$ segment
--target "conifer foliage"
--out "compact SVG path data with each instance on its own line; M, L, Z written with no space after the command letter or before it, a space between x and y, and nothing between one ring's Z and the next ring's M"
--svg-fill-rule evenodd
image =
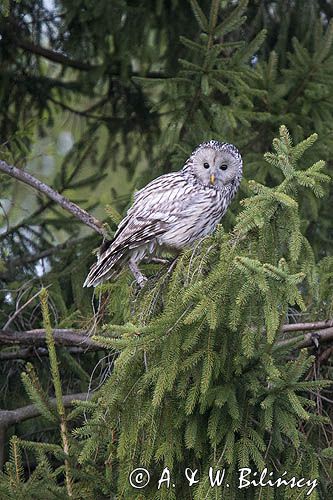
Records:
M163 285L164 276L141 299L135 316L129 324L105 326L105 336L97 338L107 346L120 351L113 373L90 408L91 416L83 428L76 431L83 444L79 459L82 464L108 460L112 464L110 485L117 481L119 491L128 499L133 493L127 479L130 471L140 465L154 471L155 481L149 489L149 498L182 498L192 494L186 488L183 472L186 467L199 468L201 476L208 477L208 467L226 468L229 490L225 485L218 495L228 498L257 498L260 492L246 493L237 490L238 467L250 467L254 470L276 470L277 477L287 469L289 476L318 477L319 460L314 445L308 442L301 421L307 427L326 421L317 416L307 392L327 384L323 381L304 381L303 376L314 360L303 352L286 364L287 351L275 340L291 306L303 311L306 307L301 285L313 288L314 259L307 240L300 231L299 196L304 186L320 197L323 193L323 186L329 179L322 171L324 162L320 161L305 169L300 167L304 151L315 142L315 134L293 147L287 128L281 126L279 138L274 140L275 152L265 154L266 160L283 172L283 181L271 189L252 181L253 195L244 200L233 231L227 234L221 226L217 233L194 250L190 250L180 258L167 286ZM170 468L177 489L156 495L157 476L166 467ZM192 490L195 498L216 498L216 493L206 480ZM293 498L293 493L283 491L272 498ZM151 297L159 297L158 303L151 304Z

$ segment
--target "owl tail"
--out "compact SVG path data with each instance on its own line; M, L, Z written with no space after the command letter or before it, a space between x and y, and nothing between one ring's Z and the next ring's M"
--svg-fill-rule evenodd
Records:
M119 251L112 252L110 247L105 253L100 255L97 261L91 268L83 285L83 287L94 287L100 284L109 279L114 278L119 274L122 269L121 263L123 262L124 258L123 252Z

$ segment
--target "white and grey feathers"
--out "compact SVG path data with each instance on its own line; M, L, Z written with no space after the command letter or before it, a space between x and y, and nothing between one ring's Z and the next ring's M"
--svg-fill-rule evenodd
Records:
M139 262L144 258L155 255L164 249L180 250L191 245L196 241L212 233L225 213L239 186L242 175L242 158L236 147L231 144L211 140L200 144L192 153L181 170L160 176L136 193L133 205L129 209L125 218L121 221L112 241L104 242L99 252L97 261L92 267L83 286L95 286L109 279L116 277L127 263L140 286L146 280L137 267Z

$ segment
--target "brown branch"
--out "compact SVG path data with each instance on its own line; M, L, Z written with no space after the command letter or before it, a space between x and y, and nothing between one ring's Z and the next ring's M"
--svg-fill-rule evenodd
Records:
M0 171L1 171L13 177L34 188L40 192L46 195L52 200L69 212L86 225L93 229L98 233L105 237L106 233L101 222L93 216L54 190L49 186L34 177L30 174L14 166L8 164L0 159Z
M27 359L44 357L50 355L46 347L42 347L28 346L20 349L5 351L0 351L0 361L20 360ZM67 352L72 355L78 355L83 354L89 351L90 352L94 351L101 350L101 347L97 345L96 347L91 346L87 347L68 347Z
M5 455L4 451L5 447L6 433L7 428L11 425L20 423L26 420L40 416L41 414L37 406L32 404L13 410L0 410L0 468L2 468L5 459ZM77 393L63 396L63 404L65 408L72 406L74 401L85 401L91 397L88 393ZM52 407L56 407L56 398L50 398L50 404Z
M333 320L326 320L322 321L305 323L301 323L287 324L283 325L282 330L283 332L298 331L319 330L321 329L333 327Z
M330 328L322 329L315 332L308 332L295 338L295 337L279 341L275 345L277 348L284 347L289 345L291 346L294 344L297 349L308 347L315 345L316 341L320 344L324 342L333 341L333 327Z
M7 427L10 425L17 424L26 420L40 416L40 411L35 404L31 404L14 410L0 410L0 427L3 426ZM86 401L89 397L88 393L77 393L63 396L63 403L66 408L72 406L74 400ZM56 407L56 398L50 398L50 404L52 407Z
M88 71L96 67L88 63L83 62L79 60L74 60L63 54L59 52L45 48L36 44L29 40L23 38L18 35L22 28L18 20L14 17L9 15L7 19L13 29L8 29L6 33L11 39L15 44L24 50L29 52L43 57L51 61L79 70Z
M46 345L46 336L45 329L39 329L24 331L16 331L4 330L0 329L0 345L25 345L38 347L42 347ZM94 349L98 348L105 349L105 346L103 346L89 337L87 331L83 330L67 329L54 329L53 332L54 339L56 344L62 346L73 346L85 348L90 348Z
M295 344L295 348L309 347L314 343L313 339L316 338L319 343L333 340L333 328L332 319L315 323L306 323L291 325L284 325L283 330L284 331L294 331L290 328L284 330L285 327L289 327L296 326L295 331L304 330L306 324L308 330L315 330L317 331L307 332L298 336L278 341L275 346L280 347ZM60 346L70 346L84 350L87 349L92 350L105 349L105 345L101 344L91 338L86 330L74 329L54 329L53 332L55 343ZM0 346L13 346L15 345L35 347L45 347L46 343L45 336L45 329L38 329L23 331L13 331L0 329ZM15 358L14 353L2 353L3 359L8 359ZM330 328L322 328L323 325L332 325ZM24 350L21 354L29 356Z

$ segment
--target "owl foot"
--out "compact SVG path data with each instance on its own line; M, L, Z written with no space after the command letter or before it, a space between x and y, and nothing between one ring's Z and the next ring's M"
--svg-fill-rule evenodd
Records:
M129 262L129 267L137 283L141 289L143 288L148 278L142 274L138 267L136 263L132 261Z

